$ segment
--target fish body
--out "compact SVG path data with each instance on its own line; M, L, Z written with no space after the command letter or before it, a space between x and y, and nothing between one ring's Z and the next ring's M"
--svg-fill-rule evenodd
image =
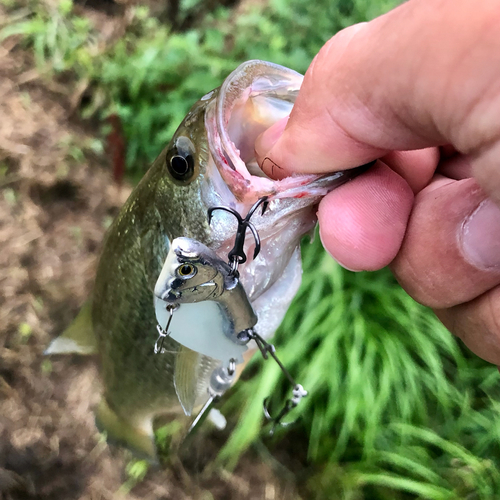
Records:
M232 215L221 210L214 213L210 225L207 218L208 208L225 206L245 215L254 203L265 195L270 199L266 213L251 219L262 241L259 256L240 266L240 281L256 318L260 336L270 337L279 325L300 284L301 270L299 243L302 236L311 231L316 222L315 207L322 195L349 178L344 172L326 176L303 175L276 181L267 177L257 166L253 146L257 136L275 122L289 114L302 82L301 74L271 63L250 61L237 68L225 81L221 87L204 96L191 109L171 140L132 193L109 230L98 267L91 305L77 319L78 328L70 327L66 335L54 341L46 352L55 353L71 350L70 340L76 352L95 345L99 357L104 393L97 417L98 424L113 437L150 456L154 456L153 423L158 416L179 416L204 403L211 374L220 364L220 360L181 345L171 337L164 338L163 353L154 354L154 346L158 336L154 299L154 291L172 243L176 238L185 237L199 242L224 261L233 244L237 226ZM212 314L207 308L215 302L206 301L190 304L191 312L182 318L184 329L206 329ZM254 239L247 238L248 255L252 254Z

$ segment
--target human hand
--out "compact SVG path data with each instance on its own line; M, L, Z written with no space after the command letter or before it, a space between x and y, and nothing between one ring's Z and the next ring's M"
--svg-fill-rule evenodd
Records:
M496 0L484 0L478 4L465 0L411 0L391 12L369 23L354 26L339 33L324 46L309 68L289 121L278 122L261 136L256 145L256 152L264 171L272 162L262 162L266 156L282 168L274 171L282 176L296 173L321 173L346 169L381 158L370 171L332 192L321 201L318 211L321 238L325 247L338 262L351 270L374 270L389 265L404 289L418 301L433 308L443 323L478 355L491 362L500 364L500 41L500 8Z

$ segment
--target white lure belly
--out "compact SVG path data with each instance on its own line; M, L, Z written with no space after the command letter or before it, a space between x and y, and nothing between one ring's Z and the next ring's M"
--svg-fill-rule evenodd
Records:
M227 326L227 320L218 304L213 301L201 301L203 302L181 304L173 315L169 328L170 337L191 350L227 363L232 358L238 363L244 362L242 355L247 349L247 345L239 345L231 341L224 333ZM158 297L154 297L156 317L159 325L165 330L170 315L166 308L166 303Z

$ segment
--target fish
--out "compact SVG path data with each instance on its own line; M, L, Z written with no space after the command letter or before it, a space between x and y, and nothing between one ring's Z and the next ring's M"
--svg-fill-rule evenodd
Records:
M255 214L251 220L260 239L260 253L240 266L238 280L252 309L248 319L256 322L260 336L266 340L276 331L300 285L302 272L299 244L303 236L311 233L317 223L316 208L322 196L360 173L354 170L325 175L297 175L280 180L269 178L256 161L254 146L257 137L274 123L290 114L304 77L293 70L268 62L254 60L242 64L226 78L221 86L203 96L190 110L170 141L133 191L109 229L104 242L91 297L66 331L49 345L46 354L74 353L98 355L103 394L96 412L96 424L111 439L122 443L141 455L155 459L154 425L159 418L188 420L192 411L207 402L210 379L222 361L188 347L165 335L161 352L155 354L154 347L158 337L157 303L167 290L158 290L161 274L174 241L178 238L188 238L201 244L220 260L225 261L234 243L237 226L233 214L223 210L213 211L210 222L206 213L213 207L225 207L244 216L262 198L267 198L265 214ZM181 335L187 331L210 333L210 299L181 306L190 313L173 315L172 328ZM246 251L250 256L257 243L250 234L245 241ZM240 353L246 362L256 348Z

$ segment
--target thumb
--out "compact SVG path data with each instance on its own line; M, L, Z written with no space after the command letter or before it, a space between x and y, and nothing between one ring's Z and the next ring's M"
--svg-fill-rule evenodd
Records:
M293 173L322 173L349 168L366 163L392 150L410 150L451 143L459 153L470 155L478 164L475 176L479 169L486 170L500 182L496 161L485 155L485 149L500 143L500 123L497 119L500 102L499 80L500 74L500 41L497 30L500 14L497 0L484 0L480 6L468 0L410 0L387 14L368 23L354 26L340 32L324 45L307 71L288 123L279 122L261 136L256 143L256 152L260 164L269 176L272 164L280 167L273 172L281 177ZM486 180L478 179L487 190Z
M334 97L329 74L331 69L342 63L342 55L353 37L365 27L367 23L359 23L341 31L326 44L312 62L305 76L302 87L290 117L285 117L277 122L258 137L255 146L256 157L264 172L274 179L281 179L294 173L317 173L338 170L366 163L383 155L384 149L370 146L350 136L334 118L330 110L335 107L331 102ZM327 162L323 162L325 154L332 160Z

